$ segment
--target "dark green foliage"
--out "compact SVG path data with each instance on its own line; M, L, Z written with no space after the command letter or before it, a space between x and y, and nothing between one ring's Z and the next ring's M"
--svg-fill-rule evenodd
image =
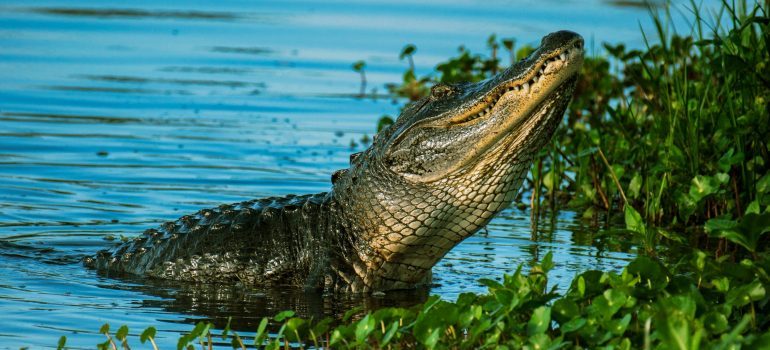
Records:
M317 321L295 317L292 311L281 312L270 322L268 318L263 319L254 335L256 347L269 349L321 347L367 349L387 348L464 349L493 348L524 349L557 349L566 348L589 349L690 349L763 348L770 340L770 295L766 292L770 285L770 255L767 251L757 252L757 259L732 262L724 257L715 259L700 251L696 251L668 267L653 258L641 256L630 262L622 272L587 271L575 277L567 292L561 295L548 286L548 272L553 266L551 253L525 274L520 266L513 275L505 275L502 281L482 280L489 290L488 294L463 293L453 303L434 296L423 304L408 309L387 307L364 315L357 308L347 313L339 326L331 327L331 319ZM212 343L212 324L200 321L190 333L179 338L178 349L190 348L194 343L205 349ZM232 348L246 347L240 337L227 326L221 337L225 340L231 332ZM128 346L128 330L124 325L115 337ZM108 326L104 334L109 337Z
M707 240L702 233L703 224L712 219L721 221L710 226L721 228L711 233L737 244L749 243L763 233L746 231L752 238L745 242L723 226L729 221L736 223L745 215L755 213L770 204L767 193L770 182L770 47L769 21L763 3L723 5L721 18L712 22L701 17L696 3L692 2L694 22L690 36L666 33L668 17L653 16L657 31L654 45L649 40L645 50L629 50L623 45L603 44L607 57L586 57L572 104L549 149L543 150L536 160L528 186L533 196L531 204L537 216L544 201L553 210L561 203L583 211L583 217L596 219L599 213L623 213L632 222L646 222L649 226L637 224L628 227L648 254L654 254L661 239L696 245L720 253L728 249L723 240ZM478 81L489 77L501 69L496 53L500 45L494 35L489 38L490 57L474 54L462 47L458 55L438 64L433 75L416 78L412 69L406 72L403 84L388 86L393 94L413 100L426 96L428 85L439 82ZM514 40L505 38L501 44L516 60L526 56L533 48L524 46L514 55Z

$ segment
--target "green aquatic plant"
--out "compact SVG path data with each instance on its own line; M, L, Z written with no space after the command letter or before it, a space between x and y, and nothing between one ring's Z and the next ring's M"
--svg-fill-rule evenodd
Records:
M269 349L306 348L364 349L562 349L766 349L770 344L770 274L770 254L765 250L758 251L755 259L744 259L733 262L725 257L716 258L697 250L668 266L653 258L641 256L633 260L620 272L586 271L576 276L563 294L549 284L549 271L554 267L551 252L525 273L523 266L501 280L483 279L479 281L489 289L486 294L463 293L454 301L447 301L435 296L412 308L385 308L363 314L358 307L348 311L339 321L328 318L317 320L299 317L293 311L284 311L271 318L263 318L256 330L239 334L230 328L230 319L220 334L215 335L215 326L209 322L200 322L188 333L179 337L177 349L205 349L226 344L235 349L250 347ZM108 324L99 331L108 338L99 348L128 348L132 337L124 325L112 335ZM155 329L150 327L139 336L140 342L154 341ZM66 348L66 337L59 341L59 348Z
M361 84L360 88L359 97L361 97L365 96L366 88L367 80L366 82L365 68L366 64L364 60L360 60L355 62L351 66L354 71L359 73L360 74Z

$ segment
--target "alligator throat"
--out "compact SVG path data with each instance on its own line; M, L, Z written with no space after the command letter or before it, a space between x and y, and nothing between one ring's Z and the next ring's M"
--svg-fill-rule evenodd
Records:
M257 286L285 285L339 292L366 292L417 287L430 282L432 267L454 246L486 225L493 216L508 206L516 195L535 154L549 141L570 100L583 58L583 39L573 32L561 31L544 36L540 47L529 56L494 77L478 83L438 84L432 88L430 96L407 106L394 124L379 133L366 151L351 155L350 167L332 174L332 191L318 194L254 200L200 211L146 231L140 236L113 249L85 259L86 265L108 274L132 274L158 278L200 282L235 282Z

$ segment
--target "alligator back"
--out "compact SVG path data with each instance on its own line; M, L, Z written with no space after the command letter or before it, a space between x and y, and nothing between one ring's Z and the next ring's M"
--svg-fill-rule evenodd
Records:
M324 243L327 231L331 226L326 213L329 209L327 193L309 195L265 198L202 210L192 215L186 215L175 221L162 224L159 228L146 230L142 235L111 250L104 250L85 260L85 265L110 274L133 274L168 279L201 282L239 281L250 285L292 285L305 286L323 283L322 279L326 273L329 245Z

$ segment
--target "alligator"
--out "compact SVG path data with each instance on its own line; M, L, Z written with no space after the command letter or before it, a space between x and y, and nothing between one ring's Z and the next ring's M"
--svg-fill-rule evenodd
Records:
M437 84L431 88L429 96L407 105L393 124L378 133L367 150L350 155L350 167L333 173L331 191L322 193L258 199L206 209L164 224L114 248L84 259L85 265L108 275L127 274L200 283L239 283L256 286L291 286L335 292L375 292L429 285L431 278L431 268L453 247L483 227L515 198L535 156L550 140L572 96L583 59L583 40L576 32L560 31L544 36L539 48L525 58L491 78L477 83Z

